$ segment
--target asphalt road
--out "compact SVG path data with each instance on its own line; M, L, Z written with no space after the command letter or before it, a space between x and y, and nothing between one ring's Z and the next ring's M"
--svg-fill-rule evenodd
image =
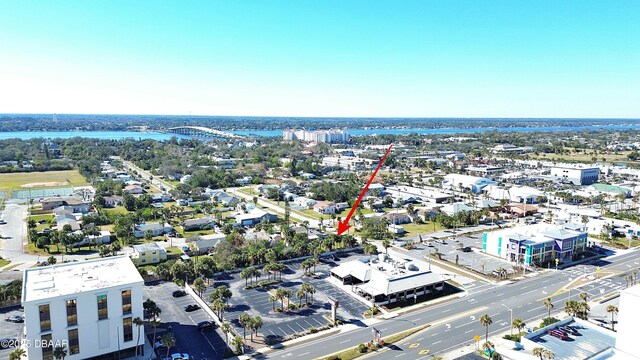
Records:
M624 282L620 283L618 279L626 273L640 266L640 249L629 253L600 261L598 265L581 265L567 270L560 270L518 281L503 286L484 284L470 287L468 296L391 319L375 325L383 337L418 326L428 324L433 325L414 337L411 342L403 342L372 357L383 359L399 358L416 359L426 359L432 355L473 346L473 338L476 334L484 339L485 330L478 320L484 314L489 314L494 322L489 328L489 336L509 331L511 316L509 308L513 310L513 318L521 318L526 322L531 322L546 316L547 310L543 304L544 299L551 296L555 307L552 313L563 312L564 302L570 298L577 299L578 293L582 291L598 295L626 287ZM346 333L342 333L278 351L267 355L268 358L314 358L340 351L368 341L372 338L372 329L364 327ZM610 280L596 280L568 292L561 289L577 277L575 269L594 273L597 266L604 270L620 271Z

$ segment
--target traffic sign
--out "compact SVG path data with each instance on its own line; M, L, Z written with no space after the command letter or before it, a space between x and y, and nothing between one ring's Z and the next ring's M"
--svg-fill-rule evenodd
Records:
M478 342L482 339L477 335L475 337L474 335L474 339L477 343Z

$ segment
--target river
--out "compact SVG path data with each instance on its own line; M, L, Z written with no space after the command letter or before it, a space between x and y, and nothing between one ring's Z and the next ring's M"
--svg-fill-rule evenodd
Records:
M345 129L350 135L355 136L381 134L391 134L395 135L415 133L420 134L450 134L479 133L491 131L508 132L525 132L558 131L603 130L625 130L640 129L640 125L605 125L601 126L589 125L586 126L529 127L481 128L445 128L389 129ZM16 132L0 132L0 140L16 138L22 139L43 138L53 139L57 138L64 139L79 137L112 140L131 139L135 140L148 139L162 141L168 140L174 136L178 138L192 138L191 136L157 132L111 131L20 131ZM243 131L230 131L239 135L265 137L282 136L282 130L247 130Z

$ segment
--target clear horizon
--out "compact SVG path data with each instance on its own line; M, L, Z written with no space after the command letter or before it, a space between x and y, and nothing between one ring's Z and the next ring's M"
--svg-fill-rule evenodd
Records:
M369 1L255 1L127 2L123 1L101 2L63 1L0 2L0 51L0 113L41 114L220 116L260 117L405 118L640 119L637 96L640 92L640 26L640 2L629 0L608 3L592 0L507 2L483 0L402 1L393 3Z

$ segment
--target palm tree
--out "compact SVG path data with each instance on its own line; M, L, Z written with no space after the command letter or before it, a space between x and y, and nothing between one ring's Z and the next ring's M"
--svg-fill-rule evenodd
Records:
M575 300L569 300L565 302L565 306L564 310L567 314L571 316L575 316L578 312L578 302Z
M486 341L483 345L483 350L487 352L491 353L494 348L494 344L488 341Z
M520 334L526 325L524 321L522 319L518 318L512 320L512 328L514 328L518 330L518 335Z
M481 325L485 327L485 341L488 341L488 326L492 324L492 320L490 316L487 313L480 318L480 321Z
M234 346L235 350L236 353L239 354L243 352L243 338L239 336L235 336L232 341L232 346Z
M167 350L166 357L169 357L170 352L172 347L174 347L176 343L176 339L172 333L168 332L169 333L166 333L162 336L161 341L164 346L166 346Z
M541 359L539 360L543 360L543 356L545 349L541 347L535 347L537 348L533 348L532 351L533 356L537 356Z
M273 312L275 313L275 303L279 300L276 296L270 295L268 299L269 302L272 303Z
M618 307L614 305L608 305L606 309L607 312L611 314L611 327L612 331L616 331L614 329L614 315L618 313Z
M223 333L224 333L225 337L225 342L227 343L229 342L228 337L229 333L231 332L232 328L231 324L228 322L223 322L220 328Z
M246 313L244 313L240 315L238 320L240 324L243 328L243 339L246 338L246 328L250 325L251 319L250 315L245 312Z
M587 302L580 302L577 304L577 308L579 315L579 317L585 320L589 319L588 318L588 314L590 310L590 307Z
M581 292L579 295L580 299L585 302L588 301L589 297L589 295L585 292Z
M22 359L22 357L26 356L26 352L25 350L21 348L17 348L9 354L9 360L18 360Z
M251 336L251 341L253 341L253 333L255 332L256 337L258 333L258 330L263 326L263 322L262 318L258 315L256 315L250 322L250 327L252 331Z
M551 316L551 311L554 307L553 303L551 299L552 298L547 298L544 302L544 306L547 308L548 312L548 317L550 320Z
M53 355L55 359L62 360L68 355L67 350L65 346L56 346L53 351Z
M216 311L220 321L223 321L223 313L226 306L226 305L221 299L217 298L216 298L210 306L212 310Z
M388 253L388 249L391 245L389 240L387 239L386 239L382 241L382 245L385 249L385 253L389 254Z
M140 335L140 328L144 325L144 321L139 317L135 317L132 322L136 326L137 330L136 353L135 351L135 353L136 357L138 354L139 343Z
M544 350L543 351L543 355L542 353L543 358L547 360L551 360L554 359L555 355L554 354L551 350L546 349Z
M306 296L306 294L302 288L296 292L296 297L300 298L299 299L299 306L301 306L301 304L302 298Z
M313 295L316 291L314 287L310 284L309 283L305 283L301 286L301 290L304 292L305 296L305 302L307 302L307 294L310 294L311 296L311 300L313 303Z
M202 297L202 293L206 290L206 286L203 279L202 278L198 278L193 282L195 291L198 293L198 296Z

